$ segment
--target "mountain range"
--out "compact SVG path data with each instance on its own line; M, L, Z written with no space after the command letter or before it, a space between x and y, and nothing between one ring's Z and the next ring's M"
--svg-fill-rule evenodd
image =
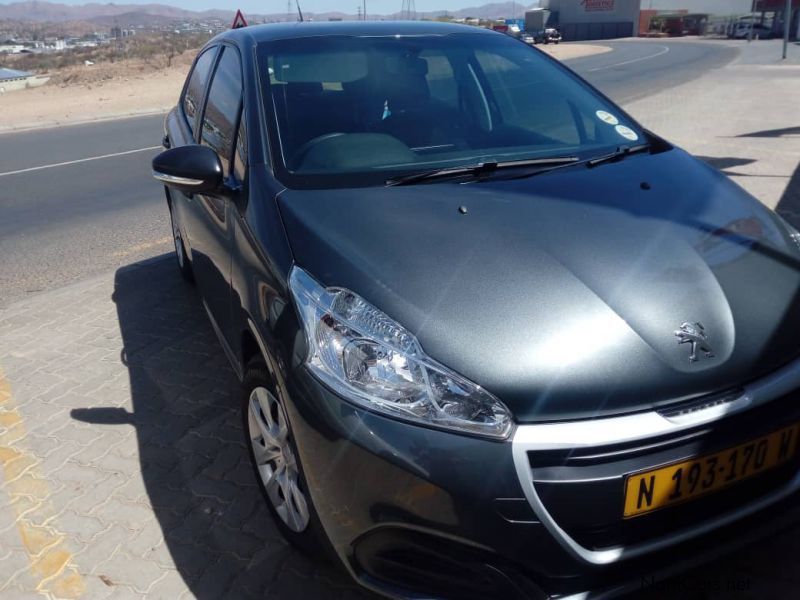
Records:
M19 21L48 22L53 23L73 21L82 21L104 23L115 22L122 26L147 25L149 20L156 25L172 20L232 19L235 11L220 9L193 11L163 4L143 4L89 3L82 5L71 5L35 0L28 0L9 4L0 4L0 19ZM488 19L523 15L526 7L522 2L499 2L470 7L454 11L445 11L417 12L417 18L435 18L446 14L456 18L481 18ZM307 17L319 20L327 20L331 18L353 19L356 16L338 12L307 13ZM286 12L273 14L247 15L249 19L269 21L286 19ZM369 15L388 19L400 17L400 12L388 15ZM536 1L531 6L539 6Z

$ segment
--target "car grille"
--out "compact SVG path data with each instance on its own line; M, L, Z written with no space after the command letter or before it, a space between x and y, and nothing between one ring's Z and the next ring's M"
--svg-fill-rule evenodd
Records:
M800 422L800 394L793 393L764 405L705 426L683 431L678 434L637 442L597 448L550 452L530 451L528 455L535 490L544 506L556 523L584 548L595 550L631 545L659 538L713 519L758 499L787 484L800 466L798 457L779 467L735 484L730 487L687 502L628 519L622 518L626 475L719 451L771 432L791 423Z

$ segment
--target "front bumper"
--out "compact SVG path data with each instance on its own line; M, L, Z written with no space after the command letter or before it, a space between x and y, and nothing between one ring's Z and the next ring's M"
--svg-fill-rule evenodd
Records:
M395 598L531 598L593 591L593 596L617 593L728 551L769 530L770 522L784 527L800 519L796 494L788 493L770 503L771 511L753 510L715 525L713 535L684 535L641 552L627 553L617 545L604 560L591 560L592 553L608 551L596 545L607 538L580 537L590 555L584 556L565 542L559 519L568 521L592 511L593 507L621 500L602 477L589 481L574 495L570 489L580 478L580 466L559 463L549 469L573 469L550 478L547 496L557 499L556 505L531 502L529 483L543 474L536 471L537 455L523 448L527 468L520 470L518 443L497 442L411 425L362 410L336 396L301 367L295 370L289 388L292 399L289 410L304 471L317 512L334 549L355 578L368 587ZM697 449L679 441L659 447L659 460L669 460ZM645 450L625 457L625 469L637 470L653 466L653 454ZM724 440L735 433L726 431L698 443L733 444L743 439ZM668 509L653 517L668 524L674 509ZM702 527L703 521L693 523L689 515L685 532ZM542 459L553 460L554 455L540 454ZM771 417L785 422L783 413Z

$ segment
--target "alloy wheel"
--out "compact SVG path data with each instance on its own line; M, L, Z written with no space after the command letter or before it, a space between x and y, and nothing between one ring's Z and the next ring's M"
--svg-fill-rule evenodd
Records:
M264 387L257 387L250 393L248 412L249 437L257 468L268 497L278 515L291 530L299 533L306 529L310 520L308 504L304 493L298 486L299 473L296 458L290 442L290 432L284 409L275 396Z

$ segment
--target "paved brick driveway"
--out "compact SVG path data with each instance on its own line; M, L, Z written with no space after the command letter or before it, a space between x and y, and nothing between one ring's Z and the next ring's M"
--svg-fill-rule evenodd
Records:
M171 260L156 260L24 301L0 313L0 598L42 597L36 591L56 597L241 598L366 598L347 577L333 568L312 564L288 547L274 528L254 481L242 441L236 382L193 290L178 279Z
M0 595L1 599L40 598L175 598L367 599L341 571L309 562L286 545L274 528L252 477L241 436L236 383L193 289L180 281L171 258L144 262L111 274L30 298L0 311ZM683 577L644 586L645 596L664 598L785 598L793 595L799 583L800 540L794 530Z

